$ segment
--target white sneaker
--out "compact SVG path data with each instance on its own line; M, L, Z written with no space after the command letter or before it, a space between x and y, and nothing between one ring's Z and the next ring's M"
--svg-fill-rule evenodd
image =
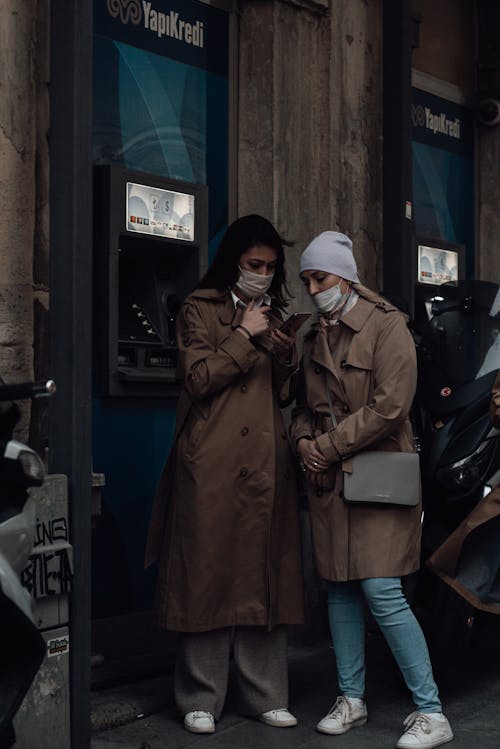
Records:
M339 696L335 703L325 717L317 724L316 728L319 732L327 734L342 734L348 731L353 727L364 725L367 721L367 710L364 701L360 699L343 696Z
M268 711L263 713L258 716L258 719L268 725L275 727L289 727L297 725L297 720L286 708L281 708Z
M214 716L209 712L197 710L186 713L184 720L184 727L189 731L195 733L201 733L206 734L215 732L215 723Z
M450 741L453 739L453 733L448 720L442 713L422 713L417 711L410 714L404 721L405 731L400 738L396 745L400 749L432 749Z

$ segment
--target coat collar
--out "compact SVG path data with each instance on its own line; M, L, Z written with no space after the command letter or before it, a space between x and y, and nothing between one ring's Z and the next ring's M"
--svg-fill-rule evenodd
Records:
M363 327L376 308L386 312L400 311L382 298L373 294L373 299L368 299L360 294L356 303L342 318L340 324L344 324L355 332L359 332ZM318 321L313 323L309 332L305 337L306 341L316 336L321 329L321 323Z
M306 336L305 341L310 342L310 355L312 360L316 363L324 367L334 375L342 385L339 375L333 361L328 341L328 328L317 321L312 326L310 333ZM343 317L339 324L348 327L357 333L361 330L377 306L374 302L369 301L360 296L354 306Z
M340 324L343 324L350 328L356 332L359 332L373 312L376 305L360 296L359 297L355 305L343 316Z
M227 325L232 325L238 312L235 308L231 295L230 290L222 290L210 288L196 288L189 296L190 299L200 299L213 301L219 305L219 318L222 324Z

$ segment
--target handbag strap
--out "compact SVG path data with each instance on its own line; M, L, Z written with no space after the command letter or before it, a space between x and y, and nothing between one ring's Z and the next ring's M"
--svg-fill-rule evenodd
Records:
M334 428L337 428L338 424L337 420L334 413L333 408L331 396L328 384L328 379L326 370L324 374L325 378L325 384L329 407L331 417Z

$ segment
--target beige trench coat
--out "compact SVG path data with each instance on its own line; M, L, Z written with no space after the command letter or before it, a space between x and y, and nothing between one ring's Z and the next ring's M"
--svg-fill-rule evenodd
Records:
M339 462L363 450L414 452L412 428L408 417L416 386L416 352L404 316L395 308L369 290L356 285L360 298L338 325L328 327L316 322L304 340L301 383L298 388L297 405L293 413L291 432L295 444L301 436L315 437L321 450L334 466L326 473L325 484L332 488L319 492L311 484L308 491L315 556L319 574L326 580L339 581L377 577L402 576L418 569L420 560L421 507L349 507L342 499L343 478ZM330 391L338 428L332 429L326 386Z
M431 569L476 608L500 615L500 587L497 582L499 569L499 553L498 528L500 512L500 487L496 486L486 497L481 499L477 505L448 538L432 555L425 564ZM489 412L491 424L500 429L500 371L493 386Z
M279 407L279 392L283 391L297 363L278 365L265 336L255 345L234 329L241 316L228 293L203 289L193 292L184 303L178 319L179 366L184 385L179 401L174 443L155 498L146 552L146 566L159 556L158 601L160 626L183 632L205 631L233 625L276 625L303 621L303 599L298 504L293 457Z

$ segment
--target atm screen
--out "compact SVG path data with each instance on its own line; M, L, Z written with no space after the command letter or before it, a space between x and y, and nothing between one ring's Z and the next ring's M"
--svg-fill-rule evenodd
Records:
M417 282L425 284L440 285L445 283L456 282L458 279L458 269L459 259L458 252L453 250L430 246L422 245L418 245L418 259Z
M158 187L130 182L126 182L126 231L136 232L168 238L180 239L191 242L195 241L194 230L194 195L163 189Z

